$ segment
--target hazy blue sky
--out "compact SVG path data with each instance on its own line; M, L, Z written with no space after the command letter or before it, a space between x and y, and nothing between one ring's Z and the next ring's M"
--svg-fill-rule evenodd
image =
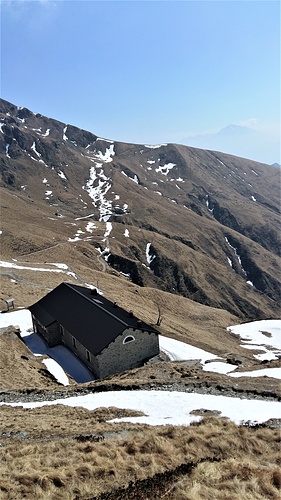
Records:
M280 162L279 128L280 120L280 1L223 0L219 1L153 1L1 0L2 31L1 36L1 97L13 103L67 123L81 127L103 137L121 141L152 144L174 142L219 150L269 163ZM216 133L231 124L249 127L251 131L244 128L228 129L222 133Z

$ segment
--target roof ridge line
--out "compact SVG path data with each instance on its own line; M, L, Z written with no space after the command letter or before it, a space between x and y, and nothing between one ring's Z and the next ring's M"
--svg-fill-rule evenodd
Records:
M69 283L64 282L65 285L69 287L74 291L83 297L83 298L87 300L92 304L99 308L118 321L122 324L126 326L128 326L128 323L125 322L119 318L96 302L90 299L92 298L87 297L84 295L79 291L72 288L71 284Z

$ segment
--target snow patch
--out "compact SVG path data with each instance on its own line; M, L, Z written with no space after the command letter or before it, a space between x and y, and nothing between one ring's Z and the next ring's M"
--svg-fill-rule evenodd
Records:
M70 242L74 242L79 241L82 239L77 236L72 237L74 238L67 238L69 239L66 241Z
M17 264L13 262L1 261L0 262L0 267L17 269L28 270L36 272L45 272L64 273L71 276L73 276L77 280L77 276L71 271L60 268L61 269L53 269L49 268L35 267Z
M47 190L45 193L46 199L49 199L50 196L52 196L52 190Z
M138 391L111 391L48 401L10 403L9 405L14 407L19 406L26 408L35 408L60 404L72 407L82 407L88 410L93 410L97 408L114 406L118 408L129 409L142 412L145 415L137 417L126 417L114 419L108 422L128 422L145 424L150 425L188 425L192 422L200 421L202 418L190 412L203 407L209 410L216 410L220 412L222 416L227 417L238 425L244 422L261 423L273 418L280 418L280 402L271 401L251 400L221 396L205 395L193 393L188 393L172 391L150 391L140 390Z
M151 243L147 243L146 248L146 259L149 265L150 265L152 261L156 258L156 255L151 254Z
M10 325L19 325L21 330L20 335L27 346L36 356L47 355L51 358L42 360L46 367L57 379L62 385L68 385L68 378L65 372L69 373L77 383L82 383L94 380L93 376L81 361L69 350L63 346L57 346L50 348L49 347L42 337L34 333L29 333L33 326L30 311L23 309L0 315L0 327L7 327Z
M63 179L67 180L67 179L64 173L60 170L58 172L58 176Z
M97 141L101 141L106 142L112 144L114 144L114 141L98 137L96 140Z
M135 173L134 177L131 177L128 175L123 171L121 171L122 174L134 182L138 184L139 184L139 179L137 175ZM114 198L117 199L119 198Z
M87 226L86 227L86 231L92 233L94 228L95 230L97 227L94 222L88 222Z
M227 258L228 262L231 268L233 268L233 264L231 259L228 257Z
M158 173L159 172L164 175L167 175L169 172L171 170L177 165L173 163L169 163L162 166L158 165L160 166L156 168L155 171L156 172Z
M259 350L263 350L265 354L259 354L254 356L258 359L281 359L281 320L262 320L238 325L229 326L227 330L233 334L240 337L242 341L241 346L248 349L255 348L258 346Z
M58 382L65 386L69 385L69 381L67 376L64 371L58 363L52 359L44 359L42 362L46 367L49 372L56 378Z
M89 215L77 218L75 218L76 222L78 220L88 219L86 218L94 217L94 213L90 214ZM72 224L75 225L77 224Z
M45 137L49 136L50 132L50 129L47 129L45 133L40 135L43 137Z
M111 187L110 179L106 177L104 173L102 167L101 169L102 164L98 163L94 166L92 166L89 173L90 177L86 184L87 185L82 187L87 191L90 197L93 201L93 205L98 208L100 215L99 221L106 219L112 215L112 202L106 199L106 195Z
M112 223L110 222L106 222L106 230L104 234L104 238L108 238L108 237L110 234L112 230Z
M31 147L31 148L38 157L41 157L41 154L36 150L36 146L35 141L34 141Z
M203 362L215 359L217 360L219 358L215 354L208 352L196 347L190 345L183 342L160 335L159 338L159 342L160 350L164 352L168 355L169 359L173 361L181 361L188 360L197 359Z
M256 370L245 372L240 372L230 373L228 374L229 376L237 378L242 377L263 377L265 376L274 378L281 379L281 368L276 367L278 368L273 368Z
M95 153L96 158L106 163L112 162L113 160L112 156L116 155L115 154L114 148L114 144L111 144L109 148L106 148L106 150L104 154L100 151L96 154Z
M227 236L226 238L225 236L225 240L229 246L234 252L237 259L241 267L242 271L246 276L247 274L244 268L243 269L241 258L238 253L236 248L232 246L228 240Z

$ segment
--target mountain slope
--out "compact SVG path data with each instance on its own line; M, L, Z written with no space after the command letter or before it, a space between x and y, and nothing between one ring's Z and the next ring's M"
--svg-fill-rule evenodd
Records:
M1 233L2 254L6 259L45 250L37 255L46 260L48 248L59 245L59 255L64 262L71 253L88 268L109 273L115 272L127 275L132 282L141 286L149 286L183 296L203 304L223 309L243 318L256 319L279 316L280 284L280 171L274 167L217 152L207 151L174 144L160 145L139 145L108 141L91 133L40 115L1 100L0 113L0 163L2 194L5 205L1 210Z

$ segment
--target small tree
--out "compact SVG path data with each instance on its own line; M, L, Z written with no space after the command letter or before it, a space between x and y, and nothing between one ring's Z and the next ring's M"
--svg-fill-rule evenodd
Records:
M159 303L157 303L158 316L156 324L156 326L160 326L162 322L163 318L161 313L161 309Z

